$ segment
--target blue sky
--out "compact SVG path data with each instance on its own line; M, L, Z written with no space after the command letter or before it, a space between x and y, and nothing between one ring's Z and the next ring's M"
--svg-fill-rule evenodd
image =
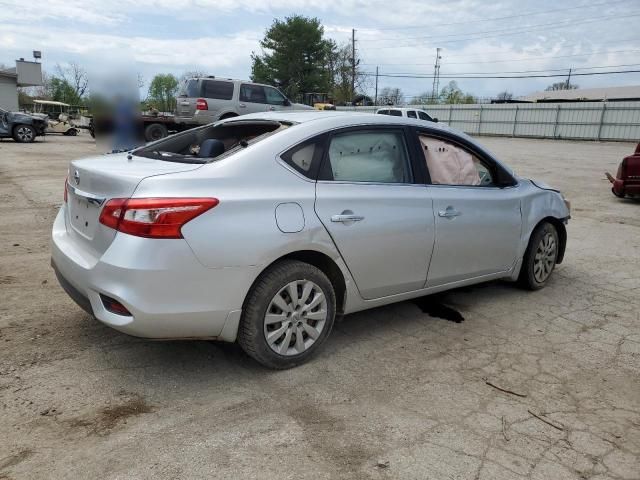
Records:
M195 70L218 76L248 78L250 71L250 52L260 51L259 40L274 19L296 13L321 18L328 36L339 42L349 42L352 28L357 28L356 45L368 72L379 65L381 73L431 73L436 46L443 48L441 74L541 71L562 74L571 66L579 73L623 69L640 69L640 34L637 25L640 18L640 4L637 0L507 1L488 2L477 0L445 1L423 0L326 0L322 2L303 0L116 0L109 1L75 0L51 0L31 2L0 0L0 63L10 66L17 57L29 58L33 49L43 50L43 69L52 72L56 64L75 62L96 73L115 64L140 72L148 83L155 73L168 72L178 75ZM505 89L522 96L561 79L466 79L457 81L463 89L480 96L491 96ZM380 78L379 87L400 87L407 97L431 90L431 79ZM583 87L640 84L640 74L573 78Z

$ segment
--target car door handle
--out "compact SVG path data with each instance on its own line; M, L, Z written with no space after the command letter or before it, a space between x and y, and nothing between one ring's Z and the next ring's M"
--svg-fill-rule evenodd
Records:
M351 214L340 214L338 215L333 215L331 218L331 222L342 223L347 223L360 221L364 220L365 217L363 216Z
M453 218L461 215L461 212L458 211L450 207L449 207L445 210L437 212L440 217L449 218Z

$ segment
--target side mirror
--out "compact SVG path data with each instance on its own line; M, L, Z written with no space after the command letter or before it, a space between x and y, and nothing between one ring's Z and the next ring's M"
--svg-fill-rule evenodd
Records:
M286 99L284 100L283 105L287 107L291 106L291 102L288 98L284 98Z
M432 119L434 123L438 123L438 121L439 121L437 117L433 117Z

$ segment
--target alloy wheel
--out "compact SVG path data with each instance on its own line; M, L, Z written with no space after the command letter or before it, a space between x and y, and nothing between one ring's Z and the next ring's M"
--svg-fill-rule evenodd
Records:
M320 287L310 280L296 280L289 283L276 293L268 307L264 319L264 333L267 343L272 350L280 355L289 356L301 354L312 346L320 336L326 324L328 315L327 301L325 295Z
M17 131L16 132L18 137L21 141L26 142L31 141L33 138L33 133L31 129L27 127L18 127Z
M557 256L557 243L555 237L551 232L547 232L540 241L538 245L534 259L534 269L533 273L535 280L539 283L544 283L551 273L555 264Z

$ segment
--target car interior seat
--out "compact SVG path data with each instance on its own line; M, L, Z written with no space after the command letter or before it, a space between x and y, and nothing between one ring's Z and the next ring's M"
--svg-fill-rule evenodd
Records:
M220 140L216 139L206 139L201 143L199 152L198 153L198 157L203 158L207 158L216 157L224 153L225 149L224 143Z

